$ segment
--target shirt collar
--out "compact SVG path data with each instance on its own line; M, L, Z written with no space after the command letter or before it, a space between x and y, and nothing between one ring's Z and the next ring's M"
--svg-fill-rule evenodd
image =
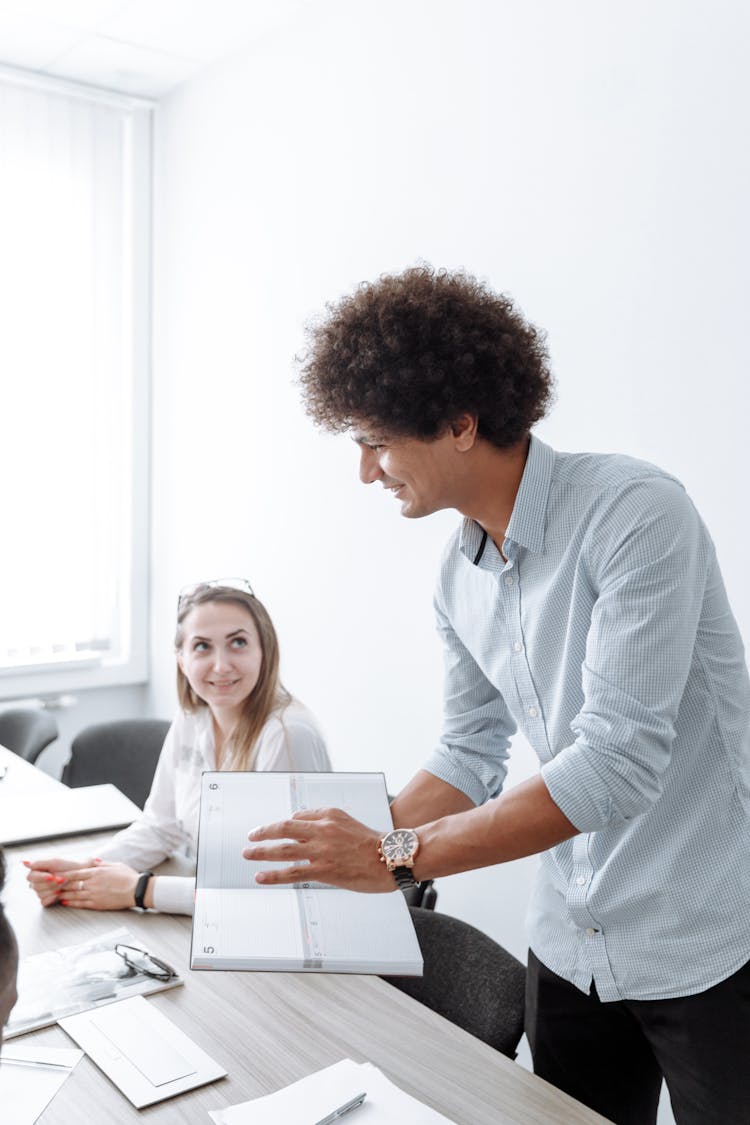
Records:
M555 459L554 450L532 434L526 462L506 534L507 539L533 552L541 552L544 545L547 506ZM486 534L481 526L473 519L465 518L461 526L459 547L463 554L472 562L481 557L486 539Z
M547 506L555 459L554 450L532 434L526 463L506 533L507 538L533 552L541 552L544 546Z

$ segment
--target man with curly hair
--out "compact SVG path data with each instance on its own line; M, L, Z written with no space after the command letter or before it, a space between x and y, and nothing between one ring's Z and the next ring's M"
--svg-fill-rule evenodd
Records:
M301 379L309 412L324 428L349 432L359 445L361 481L382 483L410 519L453 507L465 518L446 546L434 606L446 656L444 732L438 749L392 804L397 831L382 836L337 810L315 810L250 832L246 858L292 861L290 867L256 876L269 884L313 879L362 891L388 891L415 878L432 878L543 853L530 911L527 1030L537 1073L621 1125L654 1123L664 1076L679 1125L740 1124L750 1111L750 692L742 642L728 603L711 538L679 481L651 465L620 455L557 453L529 432L550 403L551 381L543 339L505 298L469 276L420 267L361 286L313 327ZM538 775L502 793L511 736L521 729L540 759Z

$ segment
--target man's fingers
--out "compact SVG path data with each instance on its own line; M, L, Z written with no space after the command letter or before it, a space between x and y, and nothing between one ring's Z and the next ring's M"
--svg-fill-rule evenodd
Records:
M243 858L255 861L288 862L308 858L309 845L290 841L274 842L265 844L254 843L245 848L242 853Z
M294 819L278 822L273 824L256 826L249 831L247 837L249 841L280 840L288 839L300 841L308 838L311 831L315 831L315 825L308 820L302 818L303 814L307 818L307 812L300 814L300 819Z
M331 815L332 810L327 808L319 808L317 809L303 809L293 814L292 820L305 820L316 821Z
M258 872L255 876L255 881L260 884L269 885L278 884L301 883L305 883L313 881L309 866L305 865L303 866L295 866L278 870Z
M321 821L351 819L342 810L333 808L302 809L292 815L291 819L271 824L255 826L248 833L248 840L258 840L290 838L297 840L307 839L311 835L315 835Z

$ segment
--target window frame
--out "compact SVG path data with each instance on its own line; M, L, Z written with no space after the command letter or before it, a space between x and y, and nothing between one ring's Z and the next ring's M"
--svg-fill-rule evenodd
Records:
M129 165L129 185L124 266L129 269L128 307L122 313L130 317L130 331L124 335L130 346L130 354L122 359L129 372L130 437L129 557L123 571L129 574L130 600L122 615L122 641L116 654L68 656L60 660L0 667L0 701L29 696L58 695L81 690L145 683L149 676L151 399L151 331L154 101L1 65L0 77L5 81L119 108L128 112L127 138Z

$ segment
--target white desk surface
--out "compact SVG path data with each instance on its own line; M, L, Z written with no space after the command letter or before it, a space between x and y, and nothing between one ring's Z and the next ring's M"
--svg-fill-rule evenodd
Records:
M0 780L0 845L10 846L57 837L68 837L85 833L109 831L132 822L140 813L140 809L112 784L70 788L5 748L0 746L0 765L6 771Z
M29 791L47 792L62 791L68 788L62 783L0 744L0 766L6 767L7 771L4 777L0 782L0 787L4 787L8 791L13 790L14 794Z
M185 985L148 999L226 1069L230 1077L141 1111L135 1110L88 1058L84 1058L39 1120L40 1125L74 1125L106 1121L110 1125L132 1125L138 1118L163 1125L209 1124L207 1111L266 1094L345 1057L373 1063L402 1088L461 1125L603 1125L604 1119L376 977L312 974L216 972L189 971L190 918L132 911L112 913L41 907L26 882L21 860L36 855L90 853L105 837L89 837L6 849L9 873L4 899L23 957L82 940L124 924L142 946L171 963L185 979ZM36 1045L72 1046L58 1026L30 1033Z

